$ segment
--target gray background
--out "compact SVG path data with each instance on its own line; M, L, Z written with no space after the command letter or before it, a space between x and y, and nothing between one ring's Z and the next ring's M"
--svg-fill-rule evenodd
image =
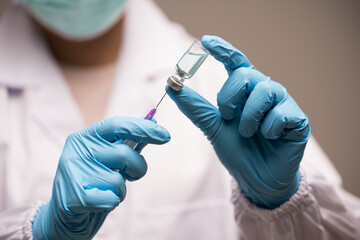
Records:
M359 196L360 168L359 153L360 149L359 138L360 97L358 93L360 89L360 0L305 0L299 1L277 0L268 1L240 0L155 0L171 19L184 25L191 34L199 38L204 34L212 34L220 36L227 40L244 52L258 69L284 85L309 117L312 127L312 131L341 174L343 178L345 188ZM0 0L0 14L4 7L11 0Z
M155 0L171 19L184 25L190 33L199 38L206 33L220 36L229 41L246 54L257 69L284 85L310 119L313 133L342 176L345 188L360 197L360 163L359 159L360 145L359 135L360 99L360 0L304 0L300 1L278 0L265 1L243 0Z

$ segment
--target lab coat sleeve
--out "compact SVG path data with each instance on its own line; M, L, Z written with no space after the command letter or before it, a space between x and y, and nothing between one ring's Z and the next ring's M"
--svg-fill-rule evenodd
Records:
M32 223L37 212L44 203L38 203L31 206L26 206L13 209L5 210L7 211L0 212L0 240L33 240L32 231Z
M234 180L233 187L232 201L235 207L235 219L245 239L274 239L278 240L283 239L320 239L324 240L333 239L359 239L358 229L360 228L359 217L347 207L360 207L359 201L353 196L351 201L350 196L345 196L345 191L340 188L335 187L329 182L319 179L311 183L307 182L305 174L301 170L301 181L297 192L292 196L290 200L273 210L262 209L250 202L239 189Z

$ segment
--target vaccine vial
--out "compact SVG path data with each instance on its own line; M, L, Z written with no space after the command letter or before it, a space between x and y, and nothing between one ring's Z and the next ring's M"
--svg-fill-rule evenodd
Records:
M185 79L190 79L194 74L210 53L196 40L184 54L181 58L176 65L175 70L176 68L176 73L168 78L167 82L170 87L178 92L184 86L183 83ZM146 115L145 119L150 120L153 118L156 112L157 108L167 93L167 90L156 106ZM138 146L137 142L128 139L123 142L128 145L134 149Z
M167 82L170 87L178 92L183 87L185 79L190 79L198 69L210 53L197 41L194 41L187 51L183 55L176 65L175 70L176 68L176 73L168 78Z

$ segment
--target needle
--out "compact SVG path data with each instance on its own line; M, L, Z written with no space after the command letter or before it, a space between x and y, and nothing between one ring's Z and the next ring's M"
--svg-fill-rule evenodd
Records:
M145 119L150 120L152 120L154 116L156 113L157 109L159 105L162 101L166 95L169 90L169 88L162 97L158 103L155 107L156 108L151 109L149 113L146 115Z
M170 88L168 88L165 93L162 97L158 103L155 107L156 110L160 104L168 92Z

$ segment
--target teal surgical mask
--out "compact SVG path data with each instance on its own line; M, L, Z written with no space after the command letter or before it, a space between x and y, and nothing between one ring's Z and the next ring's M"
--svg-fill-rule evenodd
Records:
M64 38L72 40L86 40L97 37L107 30L120 18L127 0L16 0L20 3L25 6L38 21L46 27Z

